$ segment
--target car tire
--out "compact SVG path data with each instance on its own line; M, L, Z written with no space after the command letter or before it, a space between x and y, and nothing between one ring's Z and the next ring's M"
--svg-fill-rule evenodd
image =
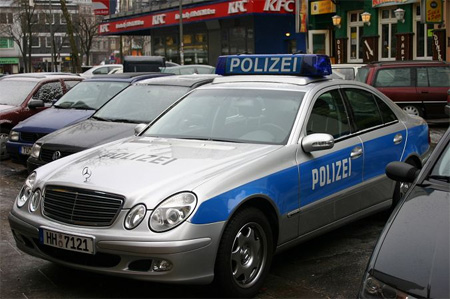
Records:
M272 229L266 216L259 210L255 208L246 208L237 212L231 219L227 225L222 236L216 259L215 268L215 283L220 296L234 297L238 298L251 297L255 296L262 286L265 278L269 271L273 254L274 246Z
M413 105L404 105L406 106L402 106L402 110L411 115L413 115L423 117L423 114L420 108L420 107Z

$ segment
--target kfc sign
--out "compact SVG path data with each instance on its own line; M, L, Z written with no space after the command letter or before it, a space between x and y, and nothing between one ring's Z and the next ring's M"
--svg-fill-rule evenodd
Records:
M247 12L247 10L245 6L248 2L248 0L240 0L242 1L231 2L229 3L228 8L228 12L231 16L231 14L242 13Z
M264 7L264 11L279 12L283 9L288 12L293 12L295 9L295 0L266 0L265 3Z

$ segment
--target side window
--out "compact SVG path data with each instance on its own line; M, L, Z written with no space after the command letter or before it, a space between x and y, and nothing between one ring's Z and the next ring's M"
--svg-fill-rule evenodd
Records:
M315 133L327 133L336 138L349 134L350 130L347 115L342 99L338 90L334 90L322 94L315 101L311 114L307 124L307 134L309 135Z
M429 80L427 70L426 68L417 68L417 86L420 87L428 87L429 85Z
M397 120L397 118L395 114L392 110L384 101L379 98L375 96L379 109L381 113L383 122L386 124Z
M430 87L450 87L450 67L431 67L427 68L429 80Z
M109 70L109 68L107 67L103 67L99 68L93 71L94 76L95 75L104 74L108 74Z
M362 90L356 89L345 89L344 92L349 102L352 109L355 122L358 131L368 129L375 126L381 125L383 124L383 120L377 104L374 97L370 92Z
M40 88L35 96L37 99L42 100L46 103L52 103L63 95L63 90L61 85L59 81L55 82L52 82L44 84Z
M411 73L411 68L393 68L389 69L381 69L377 72L376 77L374 84L375 87L405 87L412 86Z
M64 82L66 86L67 91L69 90L81 81L75 80L65 80Z

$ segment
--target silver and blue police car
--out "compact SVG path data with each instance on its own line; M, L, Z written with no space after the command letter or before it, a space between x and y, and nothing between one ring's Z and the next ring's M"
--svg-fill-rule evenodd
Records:
M9 215L9 220L18 248L29 254L75 268L151 281L200 284L217 283L222 296L248 297L256 295L268 273L273 254L310 238L372 213L391 207L401 195L400 185L385 177L385 166L392 161L403 161L420 167L429 150L428 125L420 118L408 115L376 89L358 82L330 79L331 67L327 55L240 55L219 57L217 72L222 75L209 84L195 89L171 106L140 134L78 153L40 167L27 178Z

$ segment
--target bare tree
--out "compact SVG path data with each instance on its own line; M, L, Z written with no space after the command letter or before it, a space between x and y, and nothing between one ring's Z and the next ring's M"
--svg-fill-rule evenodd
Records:
M80 41L80 45L81 51L83 56L85 56L85 61L86 65L90 65L90 54L93 44L93 40L98 34L98 26L100 22L100 17L94 15L93 10L84 11L79 14L77 19L77 23L75 27L76 32L78 37Z
M71 48L71 52L72 60L71 58L72 66L72 72L76 73L80 73L81 71L81 65L79 57L79 52L74 33L74 28L65 0L60 0L61 7L64 17L66 21L67 28L67 32L69 39Z

